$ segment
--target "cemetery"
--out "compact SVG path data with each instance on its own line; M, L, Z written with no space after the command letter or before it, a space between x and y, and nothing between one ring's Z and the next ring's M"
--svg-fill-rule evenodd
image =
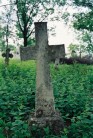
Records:
M91 0L72 0L74 1L66 0L44 0L40 1L36 0L0 0L0 138L93 138L93 4ZM50 39L52 43L50 43Z
M73 138L78 137L83 138L88 137L92 138L93 134L92 132L93 124L93 96L92 92L93 80L93 67L91 66L83 65L73 62L73 65L62 64L61 65L59 61L65 58L65 50L64 45L58 45L49 46L48 43L47 26L47 22L40 22L35 24L35 32L36 46L30 47L32 48L27 47L25 48L21 47L20 50L21 61L20 62L16 60L11 59L9 63L9 57L13 57L13 55L6 51L3 55L5 58L8 57L8 66L3 65L5 64L3 60L0 60L0 80L1 84L0 89L0 119L1 117L0 124L0 137L3 138L7 137L12 138L12 137L23 138L61 138L59 137L66 138ZM54 64L53 59L55 62L57 61L58 70L56 70Z

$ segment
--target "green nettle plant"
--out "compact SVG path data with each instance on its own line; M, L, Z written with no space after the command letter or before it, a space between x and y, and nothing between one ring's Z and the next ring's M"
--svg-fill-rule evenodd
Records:
M81 65L75 63L74 65L61 65L59 66L59 70L55 70L53 64L50 65L51 69L51 74L54 92L55 99L56 109L60 110L64 119L65 126L64 130L61 135L60 138L92 138L93 136L93 66ZM9 67L5 67L2 61L0 61L0 138L29 138L31 137L29 132L28 125L28 119L32 111L33 112L35 108L35 94L36 88L35 84L36 72L36 65L34 61L20 62L16 60L12 60L10 63ZM45 134L44 138L59 138L59 136L54 136L51 131L50 133L48 128L47 126L44 130ZM37 133L38 133L40 138L42 137L39 129L37 131L37 127L32 129Z

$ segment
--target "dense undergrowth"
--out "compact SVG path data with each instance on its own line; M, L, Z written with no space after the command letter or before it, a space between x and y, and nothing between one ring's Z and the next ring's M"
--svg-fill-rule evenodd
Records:
M59 66L59 70L55 70L53 64L51 66L51 73L55 99L56 108L59 109L62 114L65 124L65 128L60 137L61 138L93 138L93 66L81 65L77 64L71 65L61 65ZM17 60L12 60L8 68L7 69L1 60L0 63L0 138L30 138L29 130L28 129L28 118L31 112L33 112L35 105L34 107L35 101L35 89L36 65L34 61L21 62ZM59 136L53 136L48 134L48 130L46 128L46 134L45 138L59 138Z

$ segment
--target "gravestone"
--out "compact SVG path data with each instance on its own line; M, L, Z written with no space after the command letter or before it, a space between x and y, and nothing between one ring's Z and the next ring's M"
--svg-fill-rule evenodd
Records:
M64 58L65 56L65 48L64 44L60 44L62 45L48 45L48 51L49 61L55 61L57 59ZM30 47L20 47L20 56L22 61L31 60L35 60L36 59L37 51L37 46L32 46Z
M35 58L36 58L36 87L35 104L35 112L29 119L29 127L31 132L34 136L39 138L39 136L36 130L35 131L33 134L33 126L40 128L40 131L43 138L44 133L43 132L44 129L43 128L48 126L49 128L53 133L54 134L59 134L60 132L63 128L64 127L62 119L60 115L60 113L55 110L55 105L54 101L53 88L51 82L50 72L49 63L50 59L49 52L48 42L47 27L47 23L45 22L41 22L43 23L37 22L39 23L35 23L35 31L36 45L36 49L33 48L31 49L36 51L35 57L33 54L32 57Z
M10 48L7 48L5 53L2 53L2 57L5 57L5 64L8 65L9 63L9 58L13 58L13 55L14 54L10 53Z
M58 67L60 60L61 59L65 57L65 49L64 44L60 44L62 45L48 45L48 50L49 62L55 62L55 69L58 69ZM37 46L32 46L30 47L20 47L20 53L21 61L31 60L35 60L36 59L37 51Z
M48 49L49 63L50 61L55 62L55 69L58 69L58 67L60 60L61 59L65 57L65 48L64 44L60 44L62 45L48 45ZM20 47L20 56L22 61L28 60L32 60L36 59L37 51L37 44L36 46L26 47Z

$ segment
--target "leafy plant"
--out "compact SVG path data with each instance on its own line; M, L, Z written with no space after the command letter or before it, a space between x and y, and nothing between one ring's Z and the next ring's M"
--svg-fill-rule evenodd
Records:
M92 138L93 136L93 131L92 133L93 127L93 66L81 65L75 63L74 65L61 65L59 66L59 70L55 70L53 64L51 64L51 71L52 81L54 92L56 109L59 109L62 114L63 120L64 118L65 127L61 137L64 138ZM5 68L3 64L2 60L0 60L0 138L6 138L4 137L15 138L30 138L30 134L28 128L28 119L30 114L34 111L35 105L35 94L36 88L35 84L36 72L36 65L34 61L20 62L17 60L11 60L9 67ZM55 136L49 133L48 127L43 130L46 132L45 138L57 138L60 136ZM34 131L37 132L37 130Z

